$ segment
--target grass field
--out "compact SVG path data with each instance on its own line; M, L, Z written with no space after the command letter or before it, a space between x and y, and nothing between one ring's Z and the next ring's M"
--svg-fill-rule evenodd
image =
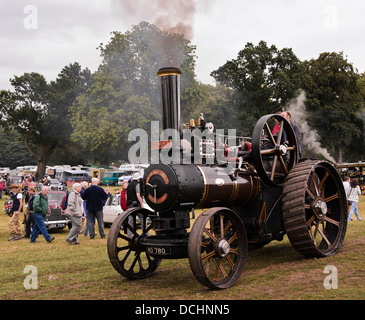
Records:
M80 236L81 246L69 246L65 240L69 230L54 232L55 242L48 244L41 235L36 244L31 244L28 239L8 243L9 231L7 224L8 219L3 210L4 198L0 203L0 264L2 268L0 276L0 300L64 300L82 299L93 300L243 300L294 300L298 299L319 300L344 300L365 298L365 221L357 222L355 218L349 225L344 245L338 255L324 259L306 259L295 251L286 237L283 242L274 242L259 250L250 252L243 274L235 286L225 291L211 291L197 282L190 268L188 260L164 260L153 276L145 280L133 281L126 280L116 272L109 261L107 253L106 240L97 236L94 240ZM328 274L324 274L324 269L331 264L338 269L338 289L325 290L324 281ZM29 265L36 267L38 274L38 289L25 290L24 281L29 274L23 271ZM359 207L361 216L365 219L365 197L362 197ZM106 234L110 229L106 228Z

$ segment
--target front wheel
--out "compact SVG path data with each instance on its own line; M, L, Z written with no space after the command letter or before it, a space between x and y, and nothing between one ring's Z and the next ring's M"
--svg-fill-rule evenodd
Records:
M244 268L248 251L248 243L245 228L241 220L237 214L231 210L226 208L212 208L202 213L195 222L190 233L188 249L190 266L197 280L202 284L213 289L225 289L234 285L238 280Z
M114 268L122 275L129 279L143 279L148 277L157 269L161 262L161 259L155 258L148 254L142 244L142 242L148 234L152 227L151 219L149 217L150 211L142 208L133 208L127 210L117 217L112 226L109 232L107 244L109 259Z

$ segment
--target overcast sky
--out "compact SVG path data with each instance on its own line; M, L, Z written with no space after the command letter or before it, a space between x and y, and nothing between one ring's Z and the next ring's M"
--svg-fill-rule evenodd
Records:
M0 12L0 89L11 89L9 79L15 75L21 75L26 72L37 72L43 74L48 81L54 80L64 66L74 62L79 62L83 68L87 67L94 72L101 62L100 53L97 49L100 43L108 43L111 31L119 31L124 33L143 20L153 23L161 16L161 10L166 10L162 17L168 15L176 20L191 26L191 43L197 46L197 78L204 83L212 83L211 72L221 66L228 60L234 59L248 41L257 44L261 39L280 48L290 47L301 60L316 58L321 52L343 51L345 56L361 73L365 71L365 1L359 0L236 0L181 0L180 5L170 6L175 0L2 0Z

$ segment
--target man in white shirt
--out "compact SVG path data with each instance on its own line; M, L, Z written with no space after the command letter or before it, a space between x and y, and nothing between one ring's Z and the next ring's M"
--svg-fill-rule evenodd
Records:
M343 181L344 190L345 188L346 199L348 200L351 189L350 183L350 179L351 181L350 177L346 176L345 179L344 183Z

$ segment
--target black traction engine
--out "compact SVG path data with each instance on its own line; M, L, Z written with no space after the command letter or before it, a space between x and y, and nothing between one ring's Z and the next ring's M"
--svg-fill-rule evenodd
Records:
M127 279L142 279L151 275L159 266L163 259L177 259L188 258L194 275L199 282L212 289L225 289L234 285L238 280L244 268L249 249L262 247L274 240L281 241L286 233L295 250L308 257L325 257L335 254L343 243L347 225L347 202L342 182L335 168L329 162L308 160L298 161L298 151L296 138L290 124L280 115L268 115L261 118L256 125L251 138L231 137L217 132L211 123L206 123L202 114L196 127L193 120L181 130L180 117L180 70L175 68L164 68L157 73L161 80L163 112L163 130L171 130L171 139L155 144L165 159L172 159L176 161L153 163L146 169L143 180L146 202L154 211L141 208L131 208L121 214L112 225L107 242L109 258L114 268ZM195 209L203 209L199 216Z

